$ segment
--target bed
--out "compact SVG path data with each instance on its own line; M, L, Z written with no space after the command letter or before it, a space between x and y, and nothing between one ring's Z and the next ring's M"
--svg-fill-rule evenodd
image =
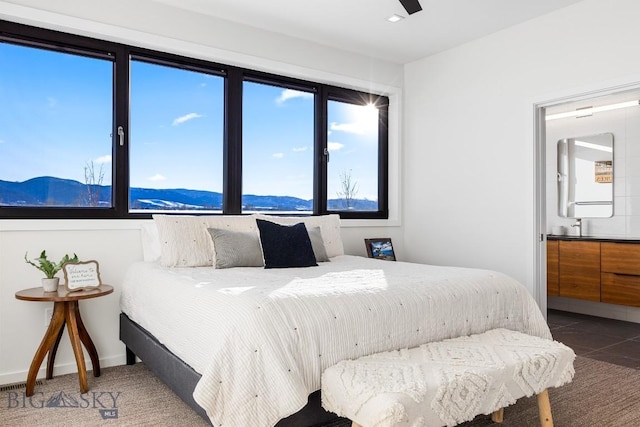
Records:
M413 347L426 342L483 332L495 328L507 328L550 339L550 332L537 305L523 286L511 278L494 271L384 261L342 254L335 234L336 218L310 219L306 228L312 229L318 220L329 260L312 267L275 268L251 267L214 268L205 263L220 261L223 246L207 247L206 232L221 219L185 219L193 230L188 234L174 217L167 219L174 233L166 233L164 219L155 218L160 242L176 254L162 253L158 259L134 263L129 269L122 284L121 305L121 338L127 347L127 359L130 364L136 355L164 380L188 403L215 425L312 426L330 421L334 416L321 409L319 402L320 377L323 370L339 361L393 349ZM171 265L184 262L184 250L200 244L200 250L214 251L193 265ZM250 218L237 228L252 233L255 218ZM182 243L172 240L176 235L186 240ZM300 219L282 219L286 224Z

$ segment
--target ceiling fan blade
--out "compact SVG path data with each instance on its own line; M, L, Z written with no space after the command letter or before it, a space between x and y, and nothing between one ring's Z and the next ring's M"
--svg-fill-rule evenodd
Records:
M407 12L410 15L422 10L422 8L419 2L419 0L399 0L400 2Z

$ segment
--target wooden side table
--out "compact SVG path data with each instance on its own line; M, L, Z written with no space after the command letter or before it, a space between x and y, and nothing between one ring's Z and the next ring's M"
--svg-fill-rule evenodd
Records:
M91 359L94 377L100 376L100 369L97 351L81 319L78 302L83 299L95 298L109 294L113 292L113 286L103 284L98 287L88 290L70 292L63 286L59 286L57 292L45 292L42 287L24 289L15 294L16 299L28 301L53 302L54 306L52 317L48 328L35 354L28 373L26 388L26 395L31 397L34 393L34 388L38 371L46 354L48 353L46 376L47 380L53 378L53 368L56 352L66 324L68 329L68 333L75 357L78 370L81 394L88 392L86 368L81 343L85 346Z

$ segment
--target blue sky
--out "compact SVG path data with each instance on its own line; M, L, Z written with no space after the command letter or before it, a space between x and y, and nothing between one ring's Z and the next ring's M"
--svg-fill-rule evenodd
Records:
M85 182L84 167L91 162L105 173L105 185L111 181L112 62L0 43L0 180L22 181L39 176L52 176ZM223 77L133 61L131 70L130 165L131 186L150 188L184 188L215 191L222 191ZM243 139L243 194L292 196L312 199L313 161L313 94L254 83L246 82L244 88ZM349 171L358 184L357 198L377 199L377 110L332 101L329 106L329 198L336 198L340 187L340 174Z

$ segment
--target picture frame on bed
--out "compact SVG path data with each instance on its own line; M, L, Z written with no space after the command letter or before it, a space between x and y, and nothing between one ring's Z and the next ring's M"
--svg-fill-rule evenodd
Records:
M390 261L396 261L396 259L391 239L389 238L374 238L370 239L365 239L365 244L367 251L368 257Z

